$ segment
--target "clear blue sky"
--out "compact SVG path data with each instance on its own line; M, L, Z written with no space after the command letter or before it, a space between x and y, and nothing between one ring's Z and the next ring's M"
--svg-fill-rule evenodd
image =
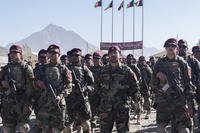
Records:
M3 46L11 42L15 42L25 38L34 32L40 31L49 24L55 24L61 26L67 30L73 30L89 42L95 45L99 45L100 39L100 8L94 8L95 0L0 0L0 45ZM144 0L145 19L144 36L144 45L148 47L153 47L162 48L164 42L167 38L179 36L179 38L184 38L189 41L189 46L191 47L196 44L200 37L200 0ZM116 11L122 0L114 0L114 41L122 41L122 11ZM103 12L103 41L111 41L111 9ZM125 8L125 41L132 41L132 9ZM141 8L136 8L136 40L141 40ZM110 0L103 0L103 7L105 8L109 4ZM125 0L126 5L130 0Z

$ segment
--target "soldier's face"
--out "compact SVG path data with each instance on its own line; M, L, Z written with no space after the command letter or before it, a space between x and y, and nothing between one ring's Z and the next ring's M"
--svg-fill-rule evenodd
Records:
M113 52L112 50L109 54L109 62L111 63L115 63L119 62L120 58L120 54L119 51L115 50Z
M188 48L184 46L180 46L178 49L180 57L181 56L185 56L187 53Z
M54 63L58 63L60 54L59 51L60 50L57 50L49 52L49 57L50 61Z
M165 48L168 55L169 54L174 54L172 55L177 54L177 47L175 46L170 46Z
M74 64L80 64L82 61L82 56L78 54L73 54L71 57L71 62Z
M39 57L39 63L43 63L44 64L48 62L48 59L47 54L40 54Z
M127 58L127 64L131 64L133 62L133 58Z
M192 54L194 55L194 57L200 61L200 52L196 52Z
M95 58L93 58L93 62L94 66L99 66L101 63L101 59Z
M92 66L93 62L92 63L92 58L89 58L85 59L85 62L87 66Z
M12 52L10 53L9 54L10 62L15 63L20 62L22 59L21 55L22 56L20 53L16 52Z

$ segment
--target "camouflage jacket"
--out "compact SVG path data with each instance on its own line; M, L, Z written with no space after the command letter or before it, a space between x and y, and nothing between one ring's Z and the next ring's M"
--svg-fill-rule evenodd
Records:
M138 80L140 80L141 76L141 74L140 70L137 66L136 64L130 64L132 65L128 65L126 66L130 67L133 72L135 72L136 75Z
M3 67L1 77L0 79L8 81L10 75L12 79L13 79L17 90L16 93L17 97L19 97L19 99L23 99L27 101L28 102L30 102L30 96L32 92L33 88L34 78L33 70L31 66L28 65L24 62L20 62L22 63L17 63L15 64L9 63L5 66ZM14 99L14 97L10 97L9 93L10 94L11 93L10 89L4 89L4 95L9 99ZM9 71L10 69L10 73Z
M92 66L90 69L94 77L95 85L99 82L98 79L99 81L99 76L101 72L101 68L102 70L103 66Z
M68 67L72 72L72 70L74 71L76 76L80 82L82 88L83 87L87 89L83 89L86 91L93 91L94 89L93 87L94 83L94 78L92 73L88 68L88 67L84 65L80 66L70 65ZM74 85L72 92L73 93L79 93L79 91L75 87Z
M120 108L125 106L128 104L127 101L129 96L135 98L135 96L138 92L139 90L138 83L136 75L128 66L121 64L117 67L118 68L112 69L110 65L105 66L102 70L99 79L100 77L100 81L99 83L100 88L101 104L100 106L101 110L109 110Z
M193 86L191 82L190 68L187 63L184 60L182 57L176 56L175 59L170 59L167 57L160 58L156 63L154 69L152 78L151 82L151 86L154 91L158 94L161 94L158 92L162 92L161 89L163 86L163 85L156 76L158 72L161 72L165 74L166 75L170 75L172 76L167 76L168 83L170 88L167 91L171 93L176 94L180 92L183 94L183 99L187 98L189 100L193 98L194 94L194 90ZM160 95L161 97L164 95ZM166 99L161 99L164 100Z
M194 86L195 85L196 87L196 99L199 104L200 104L200 62L195 58L193 56L189 55L190 56L186 56L185 60L186 60L191 69L191 80Z
M41 80L42 81L46 84L51 84L51 85L57 96L64 97L68 96L67 95L67 89L69 89L71 88L72 80L71 71L65 66L58 63L59 64L55 64L51 62L50 63L42 65L39 65L35 70L35 76L37 80ZM45 92L47 96L53 97L53 95L51 91L46 88L45 87Z

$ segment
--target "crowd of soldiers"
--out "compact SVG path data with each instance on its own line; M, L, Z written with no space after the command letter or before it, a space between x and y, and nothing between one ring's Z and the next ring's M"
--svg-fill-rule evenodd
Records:
M82 55L82 50L78 48L74 48L61 57L59 46L52 44L46 49L41 49L38 54L38 62L34 68L28 63L23 62L23 54L22 47L18 45L11 45L8 56L9 63L3 67L0 72L0 80L1 104L0 109L3 124L2 133L15 133L17 129L22 133L71 133L76 130L79 133L90 133L99 123L100 133L111 133L115 124L118 133L129 133L129 127L130 113L137 120L136 124L140 124L140 119L141 113L145 112L145 119L149 119L152 108L156 109L157 133L165 133L167 125L171 124L171 129L172 133L193 133L194 125L194 117L196 113L198 117L198 125L200 122L200 108L195 105L200 105L200 47L195 45L192 49L192 55L188 55L188 45L186 41L182 39L178 40L174 38L170 38L163 44L166 51L166 56L161 57L157 60L151 56L148 62L144 56L140 56L137 61L132 54L128 54L126 59L122 59L120 47L115 46L111 46L106 54L102 56L98 53ZM30 115L34 112L36 119L35 125L30 126Z

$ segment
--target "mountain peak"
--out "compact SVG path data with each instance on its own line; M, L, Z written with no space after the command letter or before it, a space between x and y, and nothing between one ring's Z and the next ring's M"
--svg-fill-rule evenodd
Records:
M91 51L97 48L91 44L88 45L86 40L84 40L81 36L76 33L72 31L68 31L63 28L63 27L52 24L50 24L45 27L45 28L38 32L36 32L32 34L28 37L20 41L16 42L17 43L22 44L26 44L31 48L33 52L37 52L41 49L43 48L46 49L51 44L56 44L60 46L62 54L63 53L67 53L65 52L75 47L77 47L83 50L83 53L86 53L88 50Z
M42 31L52 32L55 31L67 31L65 29L60 26L52 24L50 24L46 26Z

